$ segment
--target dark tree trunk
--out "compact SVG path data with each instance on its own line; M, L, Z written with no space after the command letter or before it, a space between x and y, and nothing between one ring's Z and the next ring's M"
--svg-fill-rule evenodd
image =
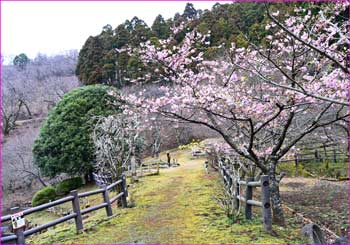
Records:
M84 175L84 179L86 184L91 183L93 183L93 172L91 169L89 172Z
M169 168L171 165L171 159L169 151L167 154L167 161Z
M269 171L270 185L270 191L272 208L273 216L273 223L279 225L283 226L285 225L285 221L284 214L282 207L280 194L279 187L279 182L276 177L276 163L272 163Z
M25 103L24 104L24 105L26 109L27 113L29 117L29 119L32 119L32 114L30 110L28 105Z

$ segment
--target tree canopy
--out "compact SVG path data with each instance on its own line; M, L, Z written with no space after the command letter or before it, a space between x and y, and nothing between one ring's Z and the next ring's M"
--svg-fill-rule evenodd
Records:
M252 177L257 168L261 173L268 174L271 181L271 201L275 221L280 224L284 223L283 212L281 205L279 191L279 183L282 177L277 172L277 166L280 160L292 152L296 144L304 138L333 124L349 118L348 101L349 92L347 58L349 38L346 34L349 17L342 18L348 9L349 3L324 4L321 12L317 4L311 4L308 8L296 7L293 15L285 18L280 10L267 6L266 13L269 19L264 28L268 34L260 44L248 39L247 47L239 47L234 41L228 45L219 45L215 49L222 54L219 59L205 59L202 49L207 38L196 30L186 33L183 42L177 47L164 45L160 48L150 43L142 46L137 52L145 64L155 63L164 68L163 80L165 76L172 85L160 87L162 94L154 96L143 96L132 94L127 97L128 105L132 105L130 110L144 115L149 112L151 119L155 113L164 117L173 122L198 124L203 125L221 135L227 144L222 148L229 148L246 161L239 165ZM165 44L172 43L183 27L181 25L168 40L160 41ZM148 77L139 79L142 83Z
M13 59L13 62L14 66L18 67L21 70L23 70L30 61L30 60L27 56L26 54L22 53L18 55Z
M91 85L89 86L81 87L68 92L58 104L50 112L47 119L40 129L40 133L34 144L33 150L34 162L41 170L44 175L52 177L61 173L66 173L73 176L87 173L93 169L94 153L94 146L91 137L96 118L94 117L102 116L106 116L117 113L119 110L110 104L119 100L115 96L119 92L111 87L103 85ZM114 96L110 95L112 91Z
M137 54L130 55L126 50L138 47L149 40L153 43L159 43L159 40L167 39L171 33L171 29L183 23L187 28L177 35L172 45L176 45L181 43L186 33L196 28L203 34L211 32L209 43L205 49L205 56L213 58L216 54L211 47L224 43L228 45L234 40L238 46L243 47L247 45L245 38L251 38L257 43L263 42L262 38L268 33L261 24L266 21L265 9L263 4L253 3L215 4L211 10L200 11L196 9L192 3L187 3L184 10L183 14L176 13L173 18L166 20L159 14L155 19L150 29L143 20L136 16L119 25L114 30L111 25L106 25L99 35L87 39L80 52L76 69L76 74L83 83L87 85L92 84L107 84L120 87L130 84L130 80L137 78L146 73L146 68L141 66ZM292 8L285 4L277 7L286 13L291 12Z

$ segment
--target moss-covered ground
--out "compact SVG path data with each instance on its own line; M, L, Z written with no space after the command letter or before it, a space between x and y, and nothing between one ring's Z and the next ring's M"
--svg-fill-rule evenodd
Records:
M225 243L269 243L273 244L280 243L305 243L299 239L299 227L291 225L286 228L274 227L274 235L267 234L263 231L260 218L256 217L250 222L240 218L238 223L228 219L223 210L215 200L216 193L220 190L217 173L206 174L203 167L204 158L191 159L191 151L187 150L171 151L172 157L176 158L181 165L175 168L161 169L160 175L148 176L140 179L138 183L132 185L129 191L129 208L123 208L113 207L114 216L107 219L103 208L84 220L84 231L77 235L74 223L61 224L43 233L28 238L27 242L34 243L66 243L70 244L103 243L164 243L192 243L210 243L214 244Z

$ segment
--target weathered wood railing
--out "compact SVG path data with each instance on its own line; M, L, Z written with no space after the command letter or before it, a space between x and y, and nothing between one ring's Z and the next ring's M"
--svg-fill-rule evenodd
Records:
M167 166L168 168L168 163L160 159L156 159L151 161L142 163L140 166L135 167L135 169L130 169L126 172L127 176L131 176L136 175L143 176L144 173L155 174L155 173L159 173L160 169L160 168L164 168L164 166Z
M99 189L83 193L79 193L75 190L71 191L69 196L56 200L52 202L40 205L36 207L30 208L22 212L24 216L56 206L67 202L71 201L72 203L73 212L67 215L52 221L43 225L32 228L28 230L25 230L24 227L16 230L14 234L7 236L1 236L1 243L7 243L15 241L18 244L25 244L25 237L29 236L40 231L64 222L71 219L75 219L75 223L77 232L78 234L83 228L82 215L89 213L102 208L106 209L107 216L113 216L111 205L120 198L121 200L122 207L127 207L127 199L128 194L125 175L121 179L109 185ZM79 198L87 197L88 196L95 195L98 194L102 194L103 198L103 203L87 208L80 210ZM118 185L121 185L121 189L122 191L115 196L111 198L109 196L109 190L110 190ZM1 223L11 220L11 215L1 216Z
M230 169L228 169L222 161L219 161L218 164L221 175L224 181L226 191L229 196L233 198L234 202L234 209L239 210L241 201L245 203L244 209L245 211L245 219L252 219L252 207L255 206L261 207L262 211L262 216L263 226L266 231L271 232L272 230L272 217L270 199L269 177L265 175L261 176L259 181L254 181L254 177L249 177L244 181L240 180L235 177ZM253 200L253 187L261 187L261 201ZM245 186L245 194L241 193L241 186Z
M320 162L327 161L336 163L339 162L347 162L350 156L343 142L337 141L339 142L329 142L319 143L312 141L312 143L305 143L299 144L297 148L301 148L301 152L295 153L293 154L295 155L288 158L282 159L281 158L280 162L294 162L296 167L298 166L298 163L305 162Z

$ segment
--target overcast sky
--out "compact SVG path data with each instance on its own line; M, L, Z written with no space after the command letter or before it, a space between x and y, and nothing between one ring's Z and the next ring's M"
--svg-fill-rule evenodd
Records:
M70 2L66 1L62 2L23 2L1 1L1 48L2 54L5 58L5 63L12 59L14 55L21 53L27 54L30 58L34 58L39 52L50 55L73 49L80 49L87 38L91 35L97 35L101 32L103 25L110 24L114 28L126 20L136 16L142 19L150 26L157 15L162 14L165 19L173 17L176 12L182 13L187 1L182 1L162 2L158 1L140 2L133 1L123 2ZM210 9L217 1L193 1L195 9Z

